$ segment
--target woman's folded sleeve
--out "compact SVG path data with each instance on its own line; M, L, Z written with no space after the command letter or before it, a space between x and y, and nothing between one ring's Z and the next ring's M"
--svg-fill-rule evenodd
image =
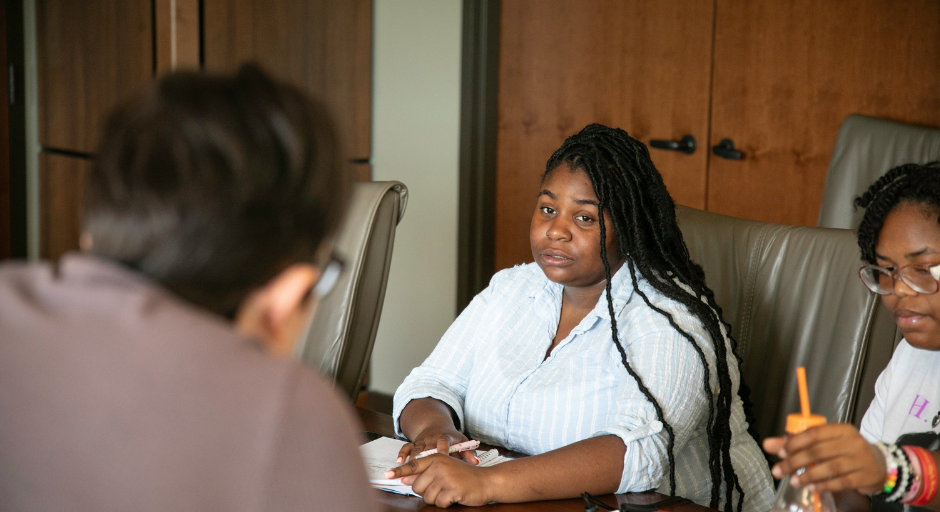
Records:
M475 351L481 349L478 342L488 307L493 285L476 296L447 330L436 347L422 365L412 370L394 395L393 417L396 434L404 437L400 424L400 416L402 411L411 400L428 397L436 399L450 406L459 418L457 428L462 430L465 424L464 417L464 402L471 373L473 369Z
M632 368L659 403L675 436L674 453L679 453L698 427L703 429L708 417L708 401L704 386L704 373L700 358L687 339L670 327L669 330L647 333L626 342L625 349ZM626 448L618 493L639 492L661 488L668 489L668 434L651 403L624 369L625 378L621 379L618 404L612 413L607 426L593 435L615 435L622 439Z

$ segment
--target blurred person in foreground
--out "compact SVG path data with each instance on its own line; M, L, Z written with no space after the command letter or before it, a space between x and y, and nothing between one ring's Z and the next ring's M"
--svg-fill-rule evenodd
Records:
M68 253L56 264L0 264L0 510L200 510L372 510L376 509L357 447L359 428L348 408L319 376L280 356L286 355L327 284L323 271L331 265L332 235L346 208L349 186L333 127L323 108L293 88L273 81L256 67L243 67L235 77L177 73L162 78L114 111L106 127L96 165L87 182L81 253Z

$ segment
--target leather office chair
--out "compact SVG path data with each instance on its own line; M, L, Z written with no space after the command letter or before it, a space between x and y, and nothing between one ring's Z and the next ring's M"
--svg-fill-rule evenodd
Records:
M862 210L854 211L852 200L861 194L878 178L891 168L904 163L925 163L940 159L940 129L913 126L860 115L850 115L842 122L828 169L817 226L856 229L863 214Z
M849 230L788 226L735 218L680 206L677 210L678 221L693 260L704 268L707 285L712 289L737 342L744 380L751 388L757 430L761 437L783 434L787 414L800 411L795 369L800 365L806 367L812 411L826 416L830 422L860 422L873 397L875 380L889 360L894 347L895 324L876 296L863 285L857 276L860 260L854 234Z
M332 291L322 299L306 331L295 347L295 357L330 377L354 402L362 385L378 327L384 300L397 224L402 218L407 202L407 187L399 182L363 182L355 184L346 219L339 230L334 249L344 262L344 269Z

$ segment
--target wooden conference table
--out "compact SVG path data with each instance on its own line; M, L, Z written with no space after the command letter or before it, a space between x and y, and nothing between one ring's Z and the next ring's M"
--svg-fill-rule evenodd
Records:
M582 498L573 499L545 501L515 504L493 504L480 509L489 512L530 512L541 511L556 512L569 511L584 512L585 502ZM406 496L375 490L379 495L379 499L387 511L420 511L427 512L443 510L437 507L425 504L421 498ZM356 407L365 431L394 438L394 428L392 419L389 415ZM667 497L653 491L644 493L612 494L597 497L602 501L612 506L616 506L620 503L645 504L657 502ZM718 512L712 509L689 502L685 504L664 506L664 510L672 512ZM458 505L448 510L465 508Z

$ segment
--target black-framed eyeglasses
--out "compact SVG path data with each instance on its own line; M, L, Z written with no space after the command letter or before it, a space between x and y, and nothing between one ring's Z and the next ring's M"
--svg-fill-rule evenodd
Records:
M657 502L646 504L640 504L620 503L618 508L613 507L602 501L589 493L585 492L580 496L586 501L585 512L596 512L600 509L611 511L634 512L653 512L667 505L677 505L690 503L690 500L679 496L671 496Z
M873 292L883 295L889 295L894 292L895 282L899 279L916 292L922 294L935 294L940 288L937 283L940 278L940 264L934 265L909 265L894 269L890 269L876 265L866 264L859 269L859 276L864 284Z

